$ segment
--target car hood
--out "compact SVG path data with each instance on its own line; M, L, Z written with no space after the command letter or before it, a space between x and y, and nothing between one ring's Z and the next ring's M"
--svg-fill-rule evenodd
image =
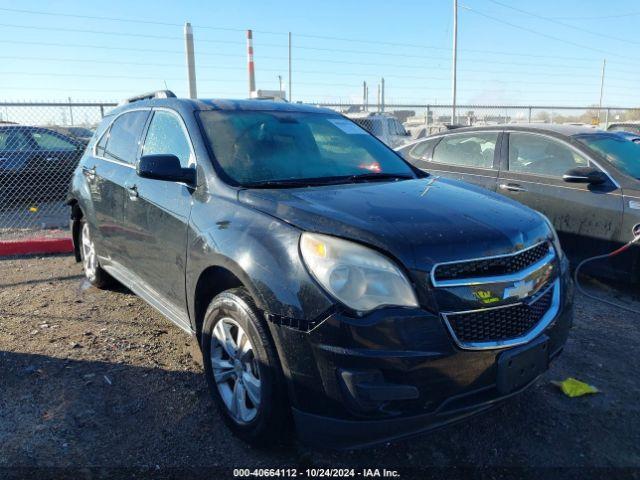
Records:
M537 243L549 235L549 229L541 216L529 208L489 191L457 181L435 177L421 179L385 182L376 182L287 189L252 189L239 191L239 201L280 219L303 230L333 235L369 244L394 256L410 269L429 270L434 263L510 253Z

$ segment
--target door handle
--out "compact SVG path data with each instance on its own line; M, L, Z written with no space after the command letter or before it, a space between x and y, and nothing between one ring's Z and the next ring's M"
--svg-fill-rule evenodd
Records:
M126 184L125 187L128 193L130 199L135 200L139 195L137 185L133 184Z
M499 187L502 190L506 190L514 192L526 192L526 189L517 184L510 183L508 184L500 184Z

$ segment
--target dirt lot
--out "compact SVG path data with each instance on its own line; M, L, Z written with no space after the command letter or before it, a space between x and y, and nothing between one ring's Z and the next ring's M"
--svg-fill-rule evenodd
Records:
M265 450L255 450L230 435L211 403L201 369L192 357L193 341L127 290L99 291L83 282L80 267L68 256L0 260L0 476L35 474L27 468L39 467L38 475L50 474L97 475L132 474L131 467L153 475L209 472L211 478L231 476L233 467L300 468L310 466L400 469L405 478L428 466L448 477L481 471L484 478L501 478L507 472L556 478L563 472L572 477L579 466L581 478L606 476L635 477L640 474L640 349L640 315L626 313L580 296L576 298L576 324L563 355L537 384L520 397L480 417L426 436L368 450L345 452L311 451L297 444ZM573 376L599 387L601 394L573 399L565 397L549 381ZM631 302L630 296L599 288L598 294ZM568 470L551 470L529 467L572 467Z

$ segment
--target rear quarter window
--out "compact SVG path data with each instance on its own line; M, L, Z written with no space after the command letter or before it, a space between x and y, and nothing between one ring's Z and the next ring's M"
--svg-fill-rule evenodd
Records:
M430 160L429 156L434 146L441 138L434 138L418 143L411 148L408 153L408 159L416 161L426 161Z
M104 157L131 164L135 163L141 135L149 112L145 110L138 110L127 112L117 117L111 126L104 147ZM97 151L101 149L101 145L98 145Z
M105 133L110 125L113 119L110 115L109 117L104 117L97 127L88 145L89 149L93 151L94 145L100 141L100 151L96 153L101 156L104 154L104 147L106 143L106 139L107 135ZM98 145L95 149L98 150Z

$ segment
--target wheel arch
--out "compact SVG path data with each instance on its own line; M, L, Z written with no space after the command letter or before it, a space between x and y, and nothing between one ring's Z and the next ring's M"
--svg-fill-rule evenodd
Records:
M203 269L199 274L194 284L193 293L190 304L192 315L192 327L195 332L198 340L200 337L205 314L208 307L215 296L227 290L240 287L244 287L252 298L256 306L261 312L264 311L264 305L251 282L248 276L239 266L230 264L229 262L212 264Z

